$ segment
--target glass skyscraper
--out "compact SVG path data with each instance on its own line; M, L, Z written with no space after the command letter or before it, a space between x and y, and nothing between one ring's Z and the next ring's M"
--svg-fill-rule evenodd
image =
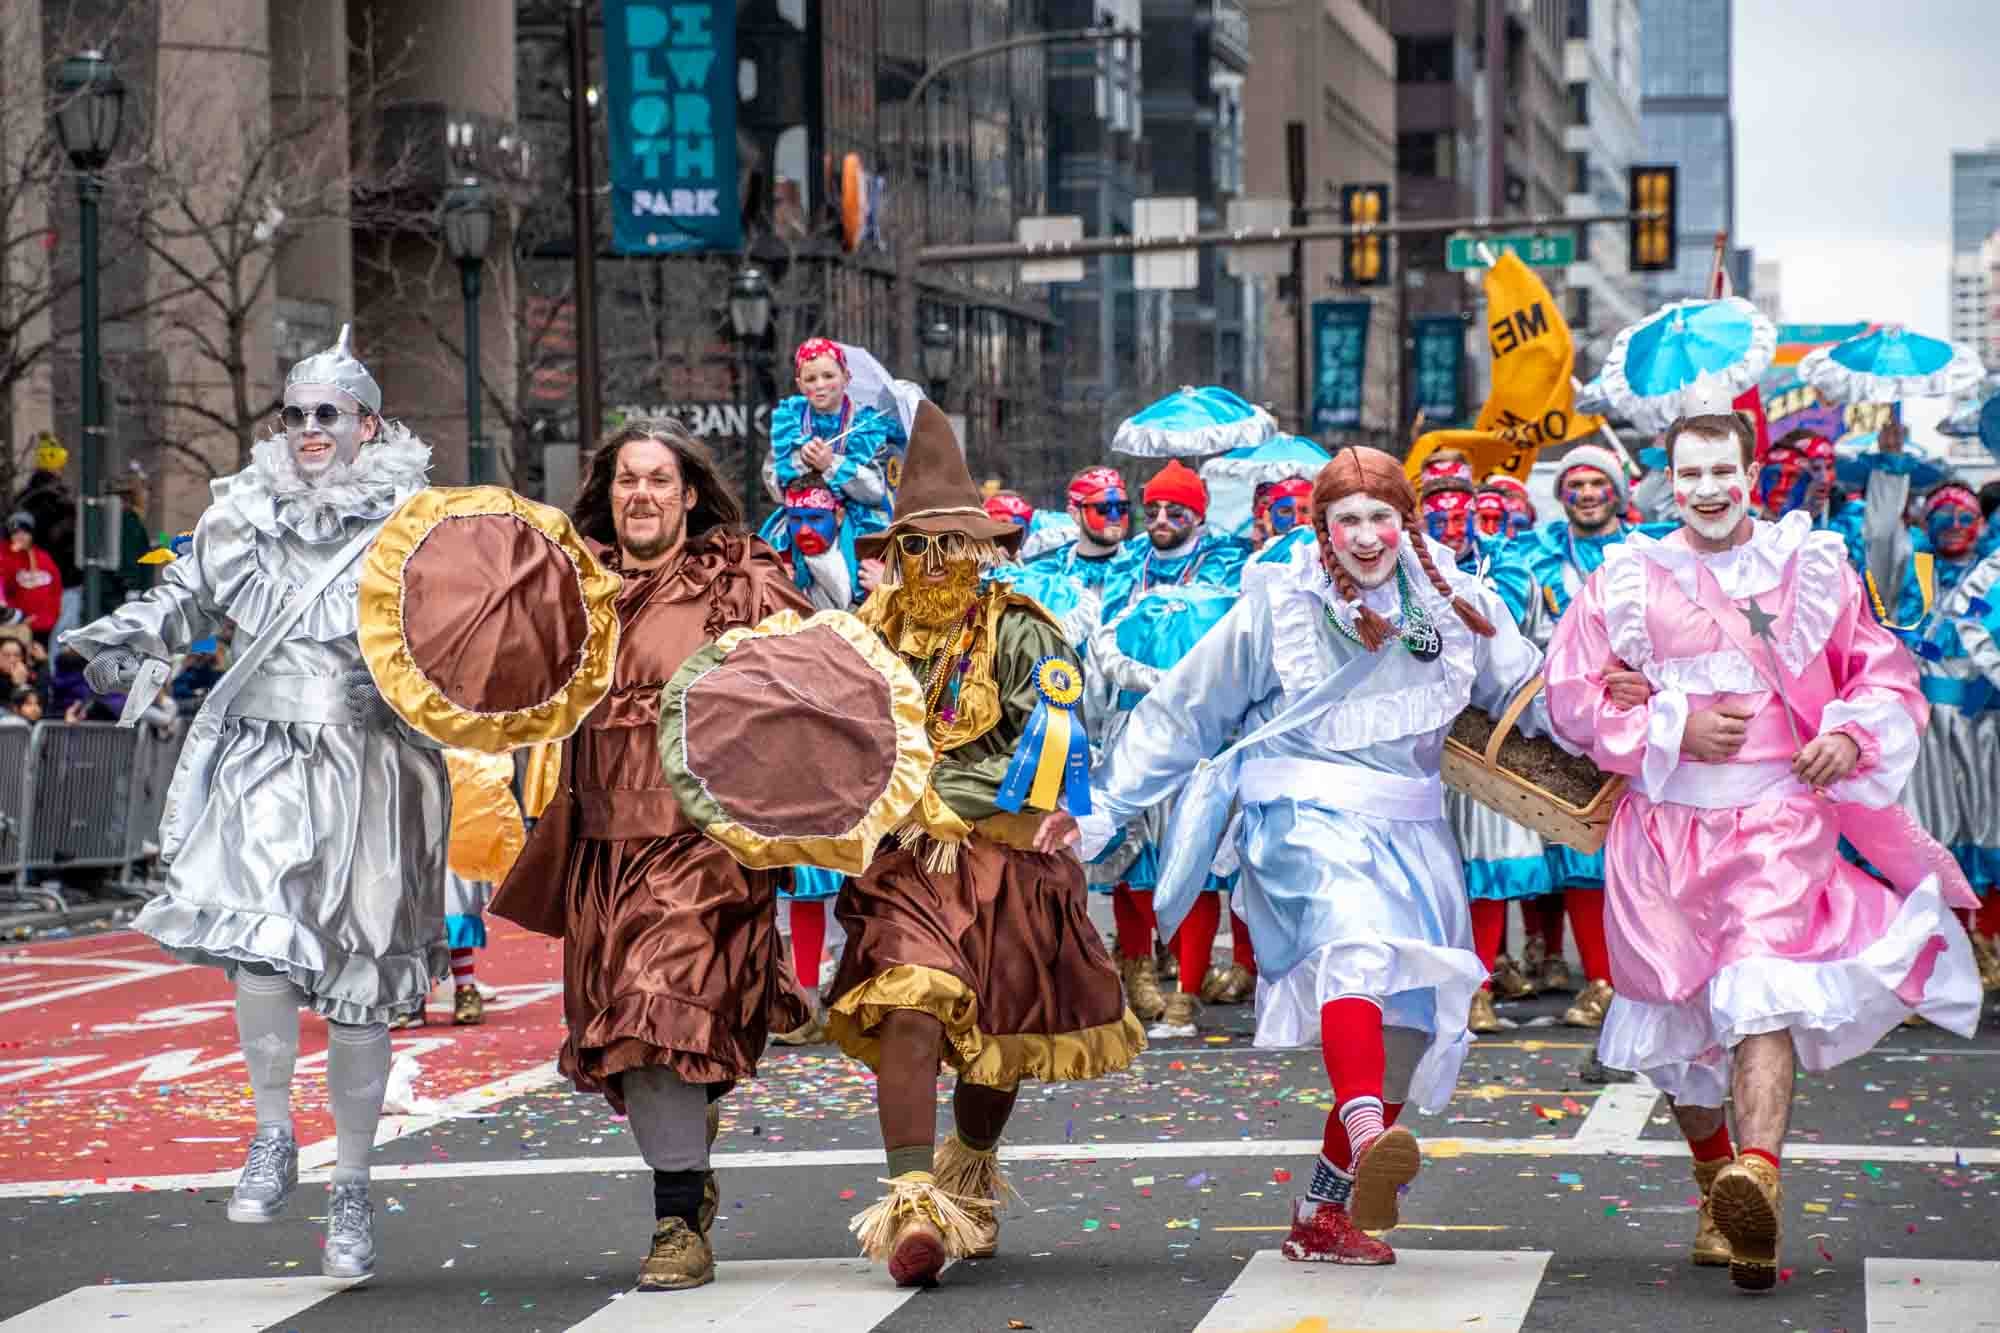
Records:
M1642 128L1645 162L1679 165L1679 265L1674 272L1651 275L1650 291L1657 302L1706 295L1716 233L1728 232L1735 247L1735 148L1731 98L1732 0L1639 0ZM1747 289L1743 274L1733 274L1739 291Z

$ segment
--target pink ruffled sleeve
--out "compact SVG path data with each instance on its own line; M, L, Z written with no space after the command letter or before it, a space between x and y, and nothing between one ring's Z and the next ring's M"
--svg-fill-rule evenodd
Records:
M1626 775L1649 795L1656 793L1679 762L1680 743L1689 708L1686 695L1678 690L1656 688L1647 704L1635 709L1614 704L1605 696L1604 671L1617 656L1609 644L1603 605L1603 569L1589 578L1555 630L1544 664L1545 686L1553 727L1566 739L1589 755L1602 771Z
M1842 593L1840 614L1827 638L1825 649L1836 695L1821 712L1820 732L1847 734L1859 747L1861 759L1852 775L1827 789L1835 800L1881 808L1896 802L1916 762L1923 728L1927 725L1929 705L1922 693L1916 663L1906 647L1869 612L1860 581L1848 566L1840 566Z

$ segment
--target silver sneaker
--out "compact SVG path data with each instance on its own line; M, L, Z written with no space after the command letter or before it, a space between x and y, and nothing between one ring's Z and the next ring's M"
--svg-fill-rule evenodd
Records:
M373 1233L374 1212L366 1183L345 1183L331 1186L322 1268L325 1276L336 1278L355 1279L369 1277L374 1270L376 1251Z
M298 1147L291 1128L282 1126L260 1127L250 1143L247 1159L227 1206L227 1219L237 1223L266 1223L276 1220L282 1213L298 1181Z

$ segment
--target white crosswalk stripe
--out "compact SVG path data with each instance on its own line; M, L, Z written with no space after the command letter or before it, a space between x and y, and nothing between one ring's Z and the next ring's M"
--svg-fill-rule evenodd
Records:
M846 1333L873 1328L918 1292L891 1285L880 1266L858 1259L811 1259L718 1263L715 1283L690 1291L667 1293L628 1292L597 1314L571 1327L570 1333L698 1329L780 1331L787 1333Z
M0 1323L0 1333L102 1333L106 1330L145 1330L149 1333L255 1333L291 1317L341 1292L348 1283L319 1277L290 1277L86 1286Z
M1273 1330L1338 1329L1343 1331L1460 1329L1475 1325L1486 1333L1519 1333L1551 1255L1549 1251L1460 1251L1400 1249L1395 1266L1357 1267L1289 1262L1276 1250L1258 1251L1197 1327L1195 1333L1269 1333Z
M1871 1333L1978 1333L2000 1329L2000 1262L1867 1258L1865 1265L1867 1327Z

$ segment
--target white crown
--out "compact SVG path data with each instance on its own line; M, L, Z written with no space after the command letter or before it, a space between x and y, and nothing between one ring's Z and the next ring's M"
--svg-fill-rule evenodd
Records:
M1734 396L1722 378L1704 371L1698 373L1697 378L1681 391L1679 415L1684 418L1708 415L1726 415L1734 411Z

